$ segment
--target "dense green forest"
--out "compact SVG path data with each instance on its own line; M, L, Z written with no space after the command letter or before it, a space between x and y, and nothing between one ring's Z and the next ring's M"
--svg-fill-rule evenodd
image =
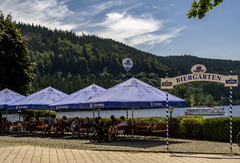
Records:
M22 35L29 39L28 45L28 49L30 53L31 60L37 64L34 72L36 76L29 89L29 94L33 93L50 85L51 86L64 92L70 94L93 83L97 84L103 87L108 88L118 83L122 82L125 75L125 71L122 66L122 60L127 57L132 58L134 65L128 76L133 76L156 87L160 88L160 78L165 77L165 70L169 70L169 77L190 73L191 67L196 64L204 64L207 68L207 72L223 74L229 75L229 68L232 67L234 74L240 74L240 62L238 61L211 59L200 58L188 55L163 57L147 53L131 47L122 43L109 39L105 39L95 36L84 35L78 36L73 32L58 30L51 30L45 27L19 23L17 26L22 31ZM188 105L204 105L208 104L215 105L229 105L229 90L220 84L203 82L198 83L190 83L178 86L169 92L175 95L186 100ZM234 104L240 104L240 88L234 88L233 93Z

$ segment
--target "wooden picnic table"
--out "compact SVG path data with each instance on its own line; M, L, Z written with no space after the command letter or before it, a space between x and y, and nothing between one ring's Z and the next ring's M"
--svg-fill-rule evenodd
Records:
M36 126L36 128L44 129L49 128L49 126Z
M11 130L12 132L15 131L19 132L20 134L21 130L22 128L23 130L23 125L12 125L9 127L13 128Z

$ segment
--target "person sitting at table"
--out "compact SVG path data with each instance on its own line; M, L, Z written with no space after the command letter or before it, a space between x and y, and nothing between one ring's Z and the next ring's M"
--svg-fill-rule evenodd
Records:
M90 117L86 117L84 123L82 124L91 126L92 123L90 119L88 118Z
M48 131L48 135L52 130L53 132L53 124L55 124L55 121L56 115L51 115L50 117L50 121L49 118L45 119L44 122L44 126L48 126L48 127L44 129L45 133L45 135L46 135Z
M69 124L66 116L63 116L62 119L61 123L61 127L62 131L61 129L61 134L65 134L63 133L70 127L68 126Z
M114 116L115 115L111 115L110 119L111 117L111 124L112 126L116 126L119 122Z
M62 122L65 123L69 122L68 121L66 116L63 116L62 118Z
M49 127L52 128L53 124L55 124L56 119L56 115L52 115L49 122Z
M95 129L96 129L94 133L93 134L93 135L98 134L99 135L103 135L104 133L104 129L105 123L103 122L101 117L97 117L99 118L96 118Z
M61 124L61 122L57 117L53 126L52 124L52 127L50 131L54 131L54 134L57 135L58 133L58 131L62 131Z
M71 124L72 137L73 135L74 137L74 135L76 131L79 135L79 126L80 122L79 124L79 119L77 116L75 119Z
M88 136L91 128L93 128L93 124L91 120L90 121L89 117L86 117L84 123L83 121L83 126L85 126L85 127L80 129L82 130L80 131L87 132L87 136Z
M6 118L7 117L3 117L2 122L3 125L5 129L3 130L9 131L10 125L6 124L9 122Z
M109 141L111 141L112 134L113 135L124 134L122 133L126 130L118 130L118 127L121 126L125 126L129 125L125 122L125 118L126 117L122 116L120 118L120 123L118 125L114 126L110 126L109 129Z
M35 127L41 125L41 123L39 119L39 117L36 117L34 121L30 120L30 126L27 126L26 130L32 132L30 133L34 133L37 129L37 127Z

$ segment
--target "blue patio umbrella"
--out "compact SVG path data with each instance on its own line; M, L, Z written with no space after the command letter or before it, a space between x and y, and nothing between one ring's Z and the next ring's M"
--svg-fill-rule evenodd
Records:
M9 105L24 98L25 96L22 95L11 90L6 88L6 89L1 90L0 93L0 109L6 109L8 105Z
M80 107L81 102L82 102L91 98L106 90L106 89L99 86L95 84L93 84L76 92L71 94L68 96L50 105L51 109L57 110L64 109L85 109Z
M146 108L161 107L166 106L166 93L163 91L154 87L135 78L132 78L115 86L97 95L90 99L85 101L82 103L82 107L89 108ZM184 100L170 94L169 95L168 97L169 101L169 106L185 106L185 102Z
M49 109L49 105L67 96L69 96L68 95L58 90L51 87L48 87L44 89L34 93L28 96L23 99L8 106L8 109Z
M146 108L161 107L166 106L166 93L163 91L143 82L135 78L132 78L115 86L99 94L88 100L83 102L84 107L94 108L132 108L132 120L134 116L133 112L135 107L136 108ZM170 94L168 95L169 105L170 106L185 106L185 102L184 100ZM132 140L133 138L133 129L132 131ZM132 124L133 125L134 124L134 120L133 119ZM128 113L127 111L127 115L128 117Z
M11 90L7 88L0 91L0 109L6 109L6 121L7 119L7 109L8 105L9 105L24 98L25 96L22 95Z

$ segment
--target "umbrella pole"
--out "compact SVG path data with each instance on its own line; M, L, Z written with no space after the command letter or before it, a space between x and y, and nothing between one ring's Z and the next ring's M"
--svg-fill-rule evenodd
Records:
M8 112L7 111L7 107L6 110L6 123L7 121L7 116Z
M100 109L97 109L98 115L98 119L100 116Z
M95 109L93 109L93 122L95 122Z
M134 124L134 117L133 119L134 115L134 108L132 108L132 127ZM132 129L132 142L133 140L133 127Z
M128 122L128 109L126 109L126 118Z
M6 132L8 129L8 121L7 118L8 120L7 116L8 112L6 107Z
M48 119L49 117L49 121L48 125L50 125L50 108L49 110L49 115Z

